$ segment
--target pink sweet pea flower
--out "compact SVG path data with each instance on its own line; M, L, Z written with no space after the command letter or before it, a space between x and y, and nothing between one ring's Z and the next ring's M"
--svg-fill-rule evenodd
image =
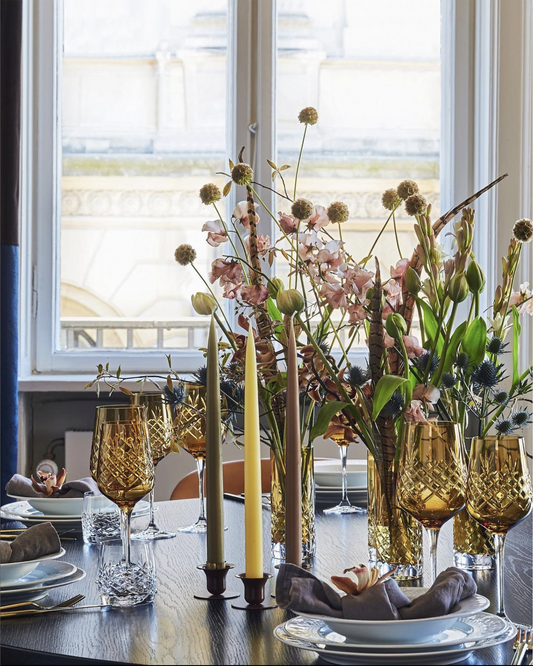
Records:
M419 384L414 388L413 393L413 398L420 401L428 403L432 405L438 402L440 398L440 390L432 384L426 386L423 384Z
M241 265L236 261L227 261L221 258L215 259L212 264L212 269L208 276L211 283L213 283L219 278L222 280L241 284L243 275Z
M384 330L383 333L384 346L386 349L391 348L393 348L395 344L395 339L391 336Z
M237 205L234 211L233 210L232 218L240 222L244 226L248 228L250 226L249 213L248 215L249 205L247 201L240 201ZM254 204L256 212L259 205L258 204ZM259 222L259 217L256 213L256 218Z
M399 282L399 283L403 292L404 284L405 276L410 264L410 259L400 259L396 264L396 266L390 268L391 278Z
M213 221L209 221L204 224L201 231L208 231L207 243L213 247L218 247L222 243L227 241L228 237L221 221L219 220L215 220Z
M283 213L279 212L278 214L280 215L279 223L281 227L286 234L292 233L296 231L298 227L298 219L288 214Z
M362 304L353 304L348 307L349 323L353 325L361 324L363 322L368 318L368 314L364 308Z
M318 206L314 206L314 212L311 216L306 222L310 229L316 230L322 228L330 223L325 207L317 205Z
M427 422L427 419L424 413L423 408L423 403L419 400L413 400L410 405L406 410L404 415L406 422Z
M418 339L414 336L407 335L403 336L403 340L409 360L410 359L423 355L427 351L419 345Z
M518 310L519 314L523 315L527 313L533 316L533 292L529 288L529 282L526 282L522 284L521 283L519 291L512 292L509 302L511 306L516 306Z
M348 264L344 263L339 266L339 274L345 279L345 288L354 294L358 296L360 300L365 300L367 291L372 287L373 273L359 267L357 264L352 268Z
M252 305L258 305L266 301L269 295L267 287L263 285L244 285L241 289L241 298L246 302Z
M391 313L396 311L401 302L402 294L402 289L400 284L395 279L391 279L382 287L386 294L386 302L383 311L383 318L385 319Z
M223 288L223 297L230 299L234 299L240 297L241 290L242 286L242 282L236 283L229 281L221 281Z
M327 270L337 268L344 263L344 254L342 250L343 243L336 240L330 240L318 253L317 260L321 266L322 270Z
M344 290L340 284L337 284L328 282L324 282L322 287L320 293L331 307L335 309L342 308L346 308L348 304Z
M265 235L259 235L257 239L257 243L258 253L261 256L265 255L271 248L270 237ZM249 235L245 239L245 246L250 254L250 244Z

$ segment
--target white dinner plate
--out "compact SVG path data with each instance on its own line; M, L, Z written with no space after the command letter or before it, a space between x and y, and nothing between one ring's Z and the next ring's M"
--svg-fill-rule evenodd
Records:
M0 579L2 583L2 586L14 583L31 573L43 561L57 559L65 555L66 550L62 548L57 552L48 554L32 560L26 560L18 562L9 562L0 564Z
M283 643L294 648L317 653L322 659L328 663L343 665L375 665L387 666L391 664L412 665L417 664L429 666L433 666L458 663L468 658L473 651L491 647L508 641L514 638L516 634L516 628L509 620L504 620L507 626L506 630L498 636L475 642L468 642L458 647L436 650L431 648L427 651L407 652L393 651L389 652L377 651L375 647L370 651L360 651L328 647L320 648L311 643L294 638L279 625L274 631L274 636Z
M25 576L17 580L6 583L1 582L1 592L14 588L33 587L44 584L70 576L76 571L77 567L67 562L53 561L48 560L39 563L35 569Z
M341 486L342 482L342 466L340 460L329 459L325 460L316 460L314 464L314 474L317 485L337 488ZM347 460L347 477L349 486L366 486L367 482L367 460Z
M32 587L28 587L12 588L1 591L2 603L7 604L15 603L19 601L35 601L45 597L50 590L69 585L77 582L85 578L86 572L82 569L76 568L75 572L69 576L58 580L43 584L37 584Z
M337 633L332 631L324 622L302 617L294 618L286 622L282 626L285 631L295 638L323 647L328 646L340 649L368 650L401 651L437 649L447 648L467 642L472 643L498 636L506 631L508 627L506 620L489 613L479 613L468 617L457 620L451 628L431 638L427 642L419 643L402 643L380 646L370 643L356 643Z
M452 627L457 619L484 611L490 604L489 600L480 595L476 594L458 603L451 612L446 615L429 618L380 621L358 620L352 620L299 612L295 611L298 615L325 622L334 631L356 642L370 642L376 644L420 643L428 640L432 637ZM405 587L401 589L411 601L426 592L428 588L411 588Z
M66 498L60 497L34 497L20 496L8 494L8 497L21 501L27 501L35 510L47 515L52 515L55 517L61 517L67 515L71 516L76 515L80 516L82 511L83 497ZM102 496L104 500L109 500Z
M6 504L1 507L2 513L15 517L20 521L24 520L41 522L45 521L54 523L57 522L67 522L69 523L81 521L81 514L45 514L32 507L27 500L20 501ZM149 502L142 500L135 506L132 517L136 517L148 513L149 509ZM113 502L102 496L103 499L102 506L113 506Z

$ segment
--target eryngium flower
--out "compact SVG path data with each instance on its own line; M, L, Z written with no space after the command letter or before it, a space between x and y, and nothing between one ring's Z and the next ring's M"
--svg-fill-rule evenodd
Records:
M494 336L487 345L487 352L495 355L499 355L505 352L505 348L507 347L507 343L504 343L502 339L498 337Z
M299 220L304 220L308 218L313 214L314 210L314 206L310 201L306 199L300 198L295 201L292 205L291 210L292 215Z
M382 196L382 204L384 208L391 211L398 207L401 203L401 199L398 195L397 190L393 188L385 190Z
M237 163L233 168L231 173L232 179L236 184L241 185L247 185L252 181L253 177L253 170L251 166L245 163Z
M345 203L338 201L340 202L334 202L328 207L327 212L327 216L332 223L342 223L346 222L349 218L349 211L348 207Z
M501 380L501 368L489 360L484 360L472 370L472 379L475 385L484 388L492 388Z
M220 200L222 196L221 192L218 186L212 183L205 184L200 190L199 195L201 200L203 204L208 205L212 204Z
M229 411L233 413L239 410L243 404L244 398L244 391L243 387L233 380L226 379L220 382L221 395L226 399L226 404Z
M530 421L531 414L527 410L523 409L515 412L511 414L511 420L515 426L520 428L532 422Z
M187 265L191 263L196 259L197 253L195 249L191 245L187 244L181 244L175 251L174 255L177 262L183 266Z
M497 422L494 427L497 432L501 435L507 435L512 432L514 428L514 424L511 420L507 418L503 418Z
M531 241L533 237L533 222L527 218L523 218L516 222L513 228L513 234L516 239L521 242L526 243Z
M392 418L396 416L403 410L404 406L404 399L399 391L395 391L389 400L385 405L382 411L382 414L387 417L391 417Z
M197 370L193 375L198 383L202 385L207 385L207 366L202 366L197 369Z
M457 381L456 377L451 373L447 372L448 373L443 373L441 380L441 384L442 388L446 389L450 389L454 387Z
M172 405L177 405L182 404L184 400L185 394L184 388L182 384L179 384L171 390L166 384L164 390L164 395L166 402Z
M432 355L428 352L424 352L421 356L417 358L413 361L417 368L422 372L426 372L429 363L431 363L429 372L432 373L436 370L439 360L437 353Z
M509 395L507 391L502 390L496 392L493 397L494 402L500 405L503 405L507 403L509 399Z
M304 124L313 125L317 124L318 118L318 114L317 110L313 107L306 107L299 112L298 118L299 122Z
M426 200L422 195L418 194L413 194L408 197L405 201L405 209L408 215L412 216L424 214L427 208L427 204Z
M347 382L351 385L357 387L363 386L370 378L370 373L368 369L364 369L358 366L351 366L346 377Z
M412 180L404 180L398 185L397 189L397 193L401 200L406 200L410 196L419 193L419 188L416 182Z

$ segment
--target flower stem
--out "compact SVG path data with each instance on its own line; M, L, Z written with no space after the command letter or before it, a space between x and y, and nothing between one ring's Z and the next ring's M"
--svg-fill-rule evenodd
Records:
M298 160L297 166L295 174L294 191L293 197L296 201L297 185L298 177L303 150L307 131L308 126L306 122L304 129Z

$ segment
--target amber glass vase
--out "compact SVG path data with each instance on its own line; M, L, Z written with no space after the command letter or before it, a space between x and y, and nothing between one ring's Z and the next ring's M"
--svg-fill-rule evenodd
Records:
M308 563L314 557L316 550L315 517L315 493L313 445L305 445L302 449L302 563ZM272 556L276 559L285 560L285 456L271 452L271 528Z
M392 497L388 497L373 456L369 452L368 457L368 529L369 559L371 564L379 567L383 574L396 566L394 577L399 580L415 580L422 577L423 540L422 527L414 518L398 506L394 491Z

